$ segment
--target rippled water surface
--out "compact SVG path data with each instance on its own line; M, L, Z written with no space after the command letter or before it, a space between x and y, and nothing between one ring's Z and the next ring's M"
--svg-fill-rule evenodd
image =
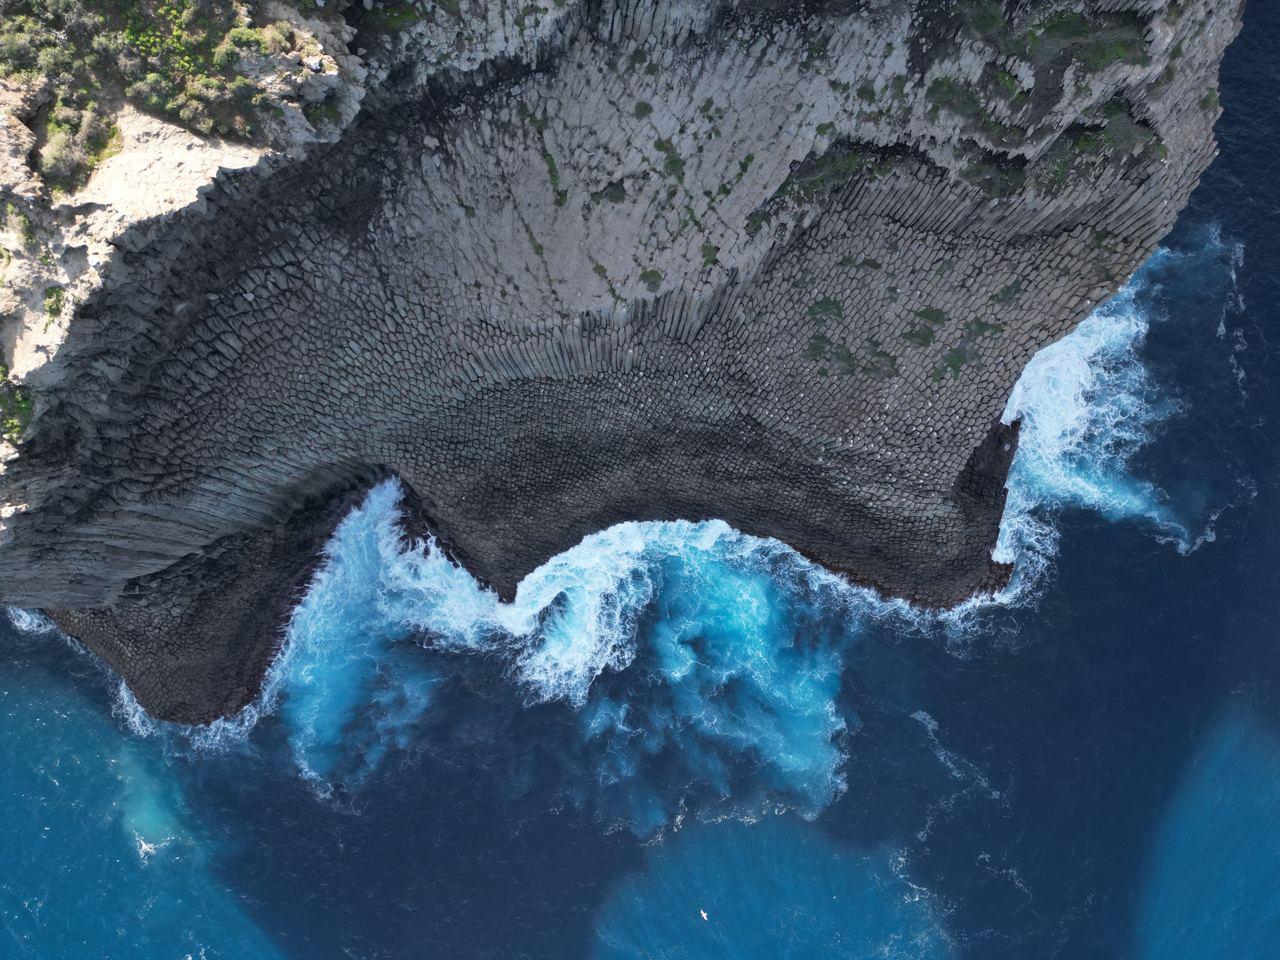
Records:
M293 623L261 704L207 731L150 724L104 670L34 616L15 611L1 628L0 957L737 959L1135 957L1144 960L1276 957L1280 935L1280 769L1280 380L1275 371L1280 254L1274 242L1280 13L1255 2L1224 70L1222 152L1169 241L1121 294L1029 365L1005 412L1024 424L997 555L1018 565L1007 593L932 617L850 587L776 542L749 538L720 523L631 523L597 533L526 578L512 604L498 602L428 543L406 545L398 534L400 488L386 482L344 521Z

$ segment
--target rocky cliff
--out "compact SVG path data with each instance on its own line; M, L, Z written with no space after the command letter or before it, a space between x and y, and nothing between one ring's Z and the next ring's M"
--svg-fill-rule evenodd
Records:
M393 472L415 493L417 521L481 579L508 596L525 573L590 532L622 520L721 517L748 533L776 537L853 580L931 606L1000 587L1010 572L990 559L1017 433L998 419L1025 361L1111 294L1166 234L1214 152L1217 63L1239 26L1239 1L1059 0L1002 4L993 0L549 0L545 4L474 0L391 6L367 3L316 13L346 45L327 49L351 95L325 135L258 150L251 165L221 169L186 202L118 219L107 250L49 333L38 283L24 274L6 338L16 377L35 400L1 476L0 598L48 611L121 672L147 709L167 718L203 722L249 701L334 517L375 478ZM53 201L9 173L9 193L47 233L51 256L66 261L85 214L75 197Z

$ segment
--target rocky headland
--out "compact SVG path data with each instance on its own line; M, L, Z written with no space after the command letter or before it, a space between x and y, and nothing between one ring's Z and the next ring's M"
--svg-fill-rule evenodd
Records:
M167 719L202 723L250 701L335 519L377 478L396 473L412 493L417 534L433 533L474 574L507 597L528 571L591 532L621 520L719 517L748 533L775 537L852 580L929 607L1001 587L1010 571L991 559L1017 430L998 419L1024 363L1115 291L1168 231L1214 153L1217 64L1239 27L1240 0L806 0L604 0L245 3L175 0L173 24L226 14L181 58L138 40L150 3L122 2L121 49L90 108L37 56L23 61L0 26L0 160L4 453L0 490L0 600L43 609L119 671L147 710Z

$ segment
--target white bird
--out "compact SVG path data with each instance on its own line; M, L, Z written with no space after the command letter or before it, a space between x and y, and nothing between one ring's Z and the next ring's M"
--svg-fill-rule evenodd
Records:
M708 921L709 917L706 911L700 908L700 914L703 921Z

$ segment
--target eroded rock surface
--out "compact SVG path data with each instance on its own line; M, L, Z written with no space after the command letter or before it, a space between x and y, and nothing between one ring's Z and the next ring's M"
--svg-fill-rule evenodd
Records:
M292 603L343 500L385 473L398 473L418 497L418 517L472 572L508 596L525 573L590 532L623 520L721 517L746 532L776 537L854 580L927 605L946 605L1003 584L1009 571L990 559L1016 435L997 420L1023 364L1112 293L1167 232L1214 152L1217 63L1239 26L1238 2L1127 0L1009 5L981 2L606 2L523 5L461 0L388 31L386 9L348 11L369 74L362 107L337 142L219 176L191 209L153 222L75 312L52 359L28 373L38 412L4 474L0 581L5 602L45 608L122 672L144 705L162 717L201 722L250 700Z

